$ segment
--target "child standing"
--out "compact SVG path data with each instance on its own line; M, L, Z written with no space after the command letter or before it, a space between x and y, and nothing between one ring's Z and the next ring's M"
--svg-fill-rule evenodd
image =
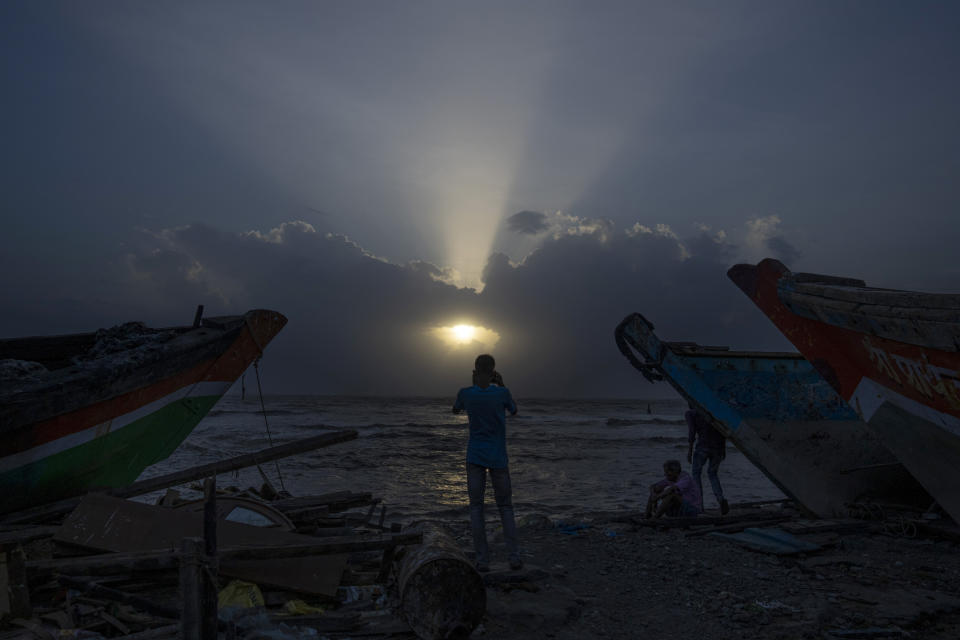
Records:
M476 566L479 571L489 571L489 553L486 536L484 513L484 497L486 485L486 474L489 470L500 515L511 569L516 570L523 566L519 555L512 501L512 493L505 439L505 410L515 416L517 408L508 389L502 385L502 380L495 370L495 360L491 355L483 354L476 358L472 386L460 389L453 407L453 414L467 410L470 432L467 450L466 465L472 536L476 553Z

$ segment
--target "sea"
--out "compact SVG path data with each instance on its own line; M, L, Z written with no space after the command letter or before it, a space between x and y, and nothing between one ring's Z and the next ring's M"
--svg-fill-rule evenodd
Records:
M266 477L275 488L300 496L339 491L370 492L385 504L387 521L404 523L421 519L456 519L469 517L464 462L469 429L466 416L451 413L452 398L411 398L267 395L263 399L225 395L170 457L146 470L141 479L232 457L290 441L314 436L332 428L357 430L357 439L219 476L218 487L259 488ZM686 471L687 429L683 414L687 407L682 400L566 399L517 399L519 414L507 418L507 443L515 509L519 516L541 514L556 519L591 511L643 509L650 484L662 478L662 463L668 459L679 459ZM783 499L783 494L729 442L727 456L719 469L725 495L731 503ZM717 508L704 472L705 508ZM184 498L201 497L186 490ZM492 489L488 487L488 502L493 502Z

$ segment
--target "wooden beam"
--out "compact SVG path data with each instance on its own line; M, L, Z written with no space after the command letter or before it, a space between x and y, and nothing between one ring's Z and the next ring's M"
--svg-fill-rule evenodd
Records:
M358 437L356 430L344 430L325 433L314 437L289 442L259 451L169 474L137 482L128 487L111 491L112 496L128 498L172 486L252 466L352 440Z
M216 475L333 445L355 439L358 434L354 429L326 433L309 438L297 440L251 453L140 481L123 488L102 490L110 495L127 498ZM79 503L82 498L76 497L9 514L1 520L4 524L22 523L46 519L72 511Z
M132 571L159 571L177 569L179 556L175 551L151 551L144 552L108 553L89 556L59 558L43 560L31 560L26 562L26 568L29 576L35 578L57 573L71 573L79 575L105 575L120 574Z
M138 571L172 570L178 566L180 553L172 551L108 553L90 556L27 561L26 568L29 575L34 577L54 573L68 573L90 575L100 575ZM307 545L233 548L227 547L219 550L218 558L220 562L233 559L284 558L304 556L327 555L385 549L401 545L419 544L422 540L420 531L366 539L356 536L319 539L316 543Z
M32 527L21 527L0 531L0 548L9 545L22 544L37 539L50 537L54 535L58 528L55 526L34 526Z
M422 534L418 531L408 533L394 534L387 537L380 537L369 539L364 539L357 536L328 538L318 542L305 545L293 545L269 547L227 548L221 551L220 556L221 561L269 558L276 559L302 556L327 555L384 549L401 545L408 545L419 544L422 540Z
M177 638L180 628L180 623L162 626L123 636L124 640L151 640Z

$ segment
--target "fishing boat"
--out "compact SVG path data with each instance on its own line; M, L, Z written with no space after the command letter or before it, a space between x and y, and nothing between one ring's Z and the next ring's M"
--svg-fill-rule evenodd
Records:
M864 502L901 505L929 504L929 497L904 468L815 369L798 353L735 351L725 347L704 346L691 342L662 342L654 332L654 326L640 313L628 315L615 330L616 342L622 353L651 382L665 380L694 408L698 410L786 495L811 514L821 517L850 516L851 505Z
M146 468L170 455L288 321L280 312L256 309L241 315L202 319L200 309L192 326L151 329L140 323L129 323L91 333L0 340L0 514L79 494L89 489L127 486Z
M863 419L890 451L894 453L954 520L960 523L960 295L924 293L867 287L863 280L793 272L777 260L767 259L756 265L737 265L728 270L728 277L746 293Z

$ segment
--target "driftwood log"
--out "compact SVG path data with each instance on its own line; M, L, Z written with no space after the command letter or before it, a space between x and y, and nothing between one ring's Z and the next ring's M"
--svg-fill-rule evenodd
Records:
M486 592L482 578L451 537L437 527L424 526L422 544L405 548L400 564L398 579L401 602L401 613L414 632L422 639L456 639L469 637L480 622L486 610Z

